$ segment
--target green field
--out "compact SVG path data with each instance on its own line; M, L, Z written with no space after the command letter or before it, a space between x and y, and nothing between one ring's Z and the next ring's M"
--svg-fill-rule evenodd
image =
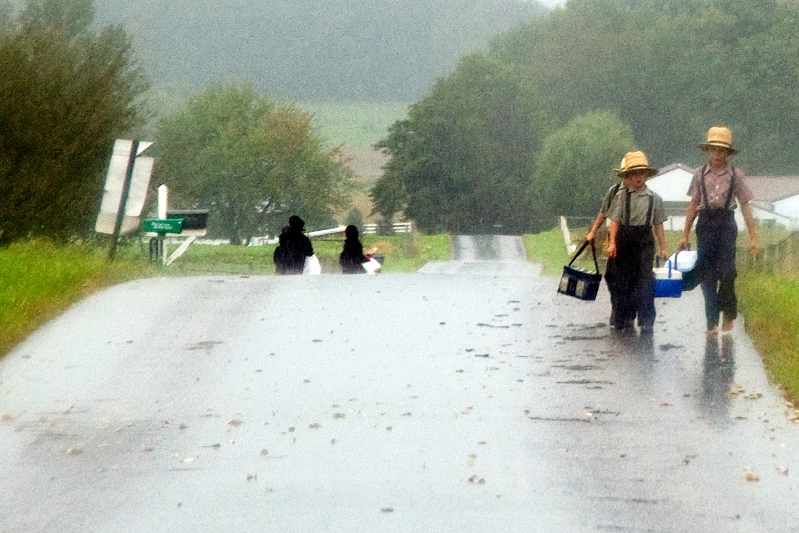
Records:
M314 124L330 146L337 146L343 144L348 148L355 149L363 149L370 148L377 142L385 137L388 132L388 127L398 120L405 118L408 111L409 103L371 103L365 102L351 103L308 102L298 104L302 108L314 114Z

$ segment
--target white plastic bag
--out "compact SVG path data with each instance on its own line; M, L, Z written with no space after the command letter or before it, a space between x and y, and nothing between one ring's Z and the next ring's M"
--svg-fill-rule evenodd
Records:
M306 256L304 264L303 274L314 275L321 275L321 266L319 261L316 255Z
M381 264L377 260L373 258L369 258L369 261L361 263L363 267L367 274L375 274L380 272Z

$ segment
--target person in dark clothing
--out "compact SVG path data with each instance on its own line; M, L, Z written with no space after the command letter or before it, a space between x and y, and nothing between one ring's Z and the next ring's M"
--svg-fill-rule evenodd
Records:
M359 231L355 225L348 225L345 230L345 239L342 252L339 257L339 263L344 274L363 274L366 272L362 265L369 260L363 253L363 246L359 239Z
M280 274L302 274L306 257L314 256L314 251L310 240L304 233L304 221L298 216L294 215L289 218L289 225L283 229L279 238L279 244L274 253L273 257L276 267L276 272Z
M734 215L736 204L739 204L749 235L750 250L755 256L759 250L754 218L749 203L753 196L745 175L727 162L728 158L738 152L732 145L732 133L727 127L715 126L708 130L707 141L698 145L706 153L709 162L695 170L688 194L691 198L687 211L683 237L679 245L681 249L688 248L690 232L697 216L696 232L697 242L697 263L704 300L707 325L706 334L711 337L718 334L720 313L723 317L721 333L731 332L737 314L737 299L734 286L736 275L736 243L738 231Z
M289 226L284 226L281 230L281 232L278 238L278 245L275 249L273 255L273 259L276 269L276 273L280 275L287 274L286 270L288 265L288 256L286 244L286 235L290 229Z
M653 265L656 240L658 247L657 251L660 257L667 258L663 223L667 218L661 197L646 187L646 181L658 173L657 169L651 168L643 152L637 151L626 154L621 168L616 172L630 185L623 188L614 198L607 218L611 219L606 276L608 283L616 285L617 303L614 327L618 330L632 327L636 317L641 332L651 334L656 316L654 301L654 286Z

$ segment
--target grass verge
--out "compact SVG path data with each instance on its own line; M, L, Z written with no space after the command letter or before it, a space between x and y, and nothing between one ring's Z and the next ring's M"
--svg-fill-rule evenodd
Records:
M737 278L737 291L741 311L745 318L747 332L750 336L768 371L776 382L780 384L788 397L795 402L799 401L799 336L799 323L796 319L796 311L799 307L799 281L767 274L753 273L746 273Z
M571 259L566 250L562 234L557 230L552 230L535 234L525 234L522 238L526 251L528 261L538 263L542 265L541 275L546 276L560 276L563 271L563 266L568 263Z
M118 253L115 263L108 263L108 249L84 243L60 245L44 240L39 240L15 244L0 250L0 355L6 353L16 344L48 320L56 316L73 303L99 289L127 280L152 275L153 269L147 264L130 257L130 251Z

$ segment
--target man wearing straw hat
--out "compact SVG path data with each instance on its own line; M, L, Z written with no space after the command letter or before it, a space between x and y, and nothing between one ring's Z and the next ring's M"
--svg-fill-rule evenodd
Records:
M624 179L624 186L614 198L608 216L611 221L609 233L608 255L609 259L606 272L606 281L615 287L616 298L615 329L620 330L632 327L635 317L642 333L652 333L655 317L653 264L656 238L660 257L667 257L663 222L667 219L661 196L646 187L646 181L658 173L657 169L650 167L646 156L642 151L628 152L622 161L622 168L617 170L618 176Z
M728 163L728 158L738 152L732 145L732 133L727 127L714 126L708 130L707 141L698 145L706 154L708 162L695 170L688 192L691 199L687 210L683 238L679 245L681 249L688 248L690 231L698 215L696 227L698 266L705 303L708 336L718 335L719 315L723 316L721 331L726 333L732 330L737 313L737 299L734 286L736 275L736 241L738 232L734 216L736 205L740 205L749 236L749 242L752 253L756 254L759 248L755 228L755 223L749 203L753 196L745 175Z

